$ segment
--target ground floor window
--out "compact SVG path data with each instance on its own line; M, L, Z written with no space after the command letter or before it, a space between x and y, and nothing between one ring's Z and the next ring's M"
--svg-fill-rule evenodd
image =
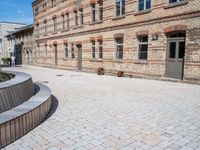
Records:
M92 59L95 59L95 41L91 41L92 46L91 44L91 49L92 57L91 55Z
M68 58L68 44L64 44L64 50L65 58Z
M99 46L98 44L99 54L99 59L102 59L103 57L103 42L104 41L100 40L98 42Z
M71 58L75 58L75 54L74 45L73 43L71 46Z
M139 43L138 58L139 59L143 60L147 60L148 56L148 36L140 36L139 38L138 36Z
M123 38L117 38L115 39L116 47L116 58L119 59L123 59Z
M169 0L169 4L171 4L180 2L187 1L185 0Z

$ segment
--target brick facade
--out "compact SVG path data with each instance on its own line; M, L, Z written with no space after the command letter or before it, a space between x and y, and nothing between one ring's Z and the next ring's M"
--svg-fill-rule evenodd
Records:
M186 32L185 43L186 48L185 50L183 78L185 80L200 80L200 40L199 32L200 28L200 5L199 0L189 0L173 4L168 4L168 0L153 0L150 9L143 11L138 11L138 0L127 0L125 4L125 14L118 16L116 16L115 0L103 0L103 20L99 19L100 13L100 1L92 0L54 0L54 2L47 0L38 0L33 3L33 8L35 12L34 34L36 38L36 47L35 52L39 57L34 61L36 65L73 70L78 70L80 64L78 51L80 44L82 49L82 71L91 72L95 72L100 67L105 69L105 73L112 74L117 74L118 71L123 71L127 75L142 77L152 77L163 78L166 74L166 57L168 34L174 32ZM148 52L147 60L140 60L138 55L139 43L138 37L143 36L143 35L148 36ZM116 39L120 38L124 39L123 40L123 59L116 59ZM99 41L102 41L103 53L103 58L99 58ZM95 4L95 21L92 20L92 8ZM92 51L92 43L95 43L95 55ZM69 15L69 29L67 29L67 15ZM65 49L66 44L68 48L68 55L66 58ZM81 13L83 13L83 24L81 24ZM75 23L76 18L75 16L77 12L78 23ZM65 19L63 28L63 15ZM55 20L57 28L55 31Z

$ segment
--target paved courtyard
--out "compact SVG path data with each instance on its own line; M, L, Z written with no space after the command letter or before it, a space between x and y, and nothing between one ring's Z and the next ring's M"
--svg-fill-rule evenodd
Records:
M34 81L42 83L50 87L53 94L57 99L54 100L54 106L55 112L44 122L32 131L20 139L6 147L5 150L18 149L30 150L28 149L43 150L45 149L54 150L64 149L69 150L132 150L136 149L141 150L179 150L189 150L200 149L200 86L187 84L129 78L119 78L111 76L100 76L93 74L77 72L73 72L62 70L56 70L44 68L27 66L13 68L4 68L4 70L12 70L25 72L31 74ZM57 102L58 105L56 109Z

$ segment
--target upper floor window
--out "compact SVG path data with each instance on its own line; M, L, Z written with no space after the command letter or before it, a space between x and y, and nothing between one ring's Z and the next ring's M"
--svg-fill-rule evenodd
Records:
M44 35L48 34L47 33L47 21L45 19L44 24Z
M62 15L62 31L66 30L65 29L65 17L66 16Z
M96 21L96 17L95 16L96 13L95 6L96 8L95 4L91 4L91 21L94 22Z
M51 0L51 3L52 7L55 6L56 2L56 0Z
M34 10L35 15L38 15L39 11L39 8L35 8L35 12Z
M84 16L83 13L83 9L81 9L79 10L80 14L80 24L82 27L84 20L83 21Z
M67 28L66 26L67 30L70 30L70 24L69 13L67 13L66 16L66 22Z
M102 21L103 19L103 0L99 0L98 2L99 6L98 10L99 18L98 17L99 21Z
M57 31L57 18L55 18L57 17L53 18L54 29L54 33L58 32Z
M185 0L169 0L169 4L171 4L180 2L187 1Z
M76 11L74 11L74 16L75 28L79 27L78 26L78 12Z
M145 36L140 36L138 37L139 45L138 55L138 59L145 60L147 60L148 56L148 36L147 35Z
M119 59L123 59L123 39L121 36L120 38L116 38L115 40L116 44L116 58Z
M47 10L46 9L46 2L45 2L42 7L43 7L43 11Z
M121 16L125 14L125 0L116 0L116 16Z
M39 24L36 24L36 33L38 37L39 35Z
M141 11L147 10L151 8L151 0L139 0L139 6L138 10Z

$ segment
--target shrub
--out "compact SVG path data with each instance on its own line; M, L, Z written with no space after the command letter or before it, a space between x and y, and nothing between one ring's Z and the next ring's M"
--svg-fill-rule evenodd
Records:
M11 60L11 58L7 57L3 57L5 58L2 58L3 63L6 64L10 64Z
M10 79L10 76L7 74L1 73L0 71L0 82L3 82Z

